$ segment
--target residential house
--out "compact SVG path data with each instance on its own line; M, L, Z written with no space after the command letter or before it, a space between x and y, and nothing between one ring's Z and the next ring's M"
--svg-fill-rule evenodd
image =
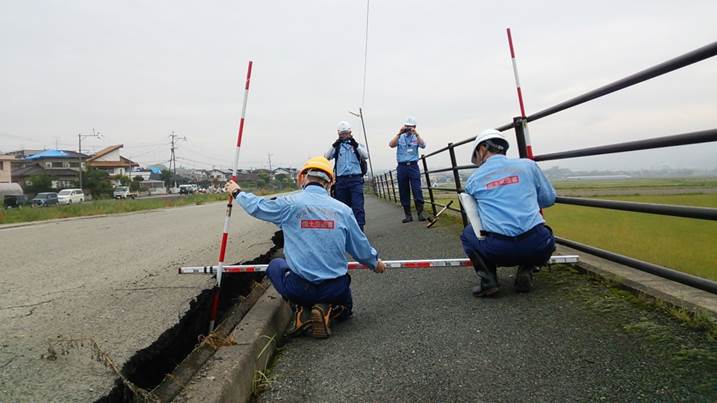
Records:
M31 185L30 177L44 174L49 176L52 181L52 188L59 189L76 186L79 179L80 161L88 156L73 151L65 150L49 149L31 155L19 161L17 159L11 163L19 168L12 167L12 181L19 184L24 188Z
M226 171L218 169L214 169L207 171L207 173L210 181L213 182L226 182L229 178L231 176L231 172Z
M86 166L102 170L109 174L111 182L116 186L120 184L118 177L121 176L129 176L132 168L140 166L139 164L121 156L119 150L124 146L121 144L107 147L95 153L86 160Z
M0 155L0 183L9 183L13 181L11 181L12 175L12 164L15 160L15 157L10 155Z

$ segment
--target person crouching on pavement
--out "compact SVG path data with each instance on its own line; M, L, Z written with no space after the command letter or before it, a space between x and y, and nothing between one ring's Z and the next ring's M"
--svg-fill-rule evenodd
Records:
M471 162L478 166L466 183L465 192L476 200L484 239L478 239L471 225L466 226L461 236L463 249L472 262L481 282L473 290L473 296L480 297L494 295L499 289L496 272L496 266L519 266L515 279L514 287L517 292L529 292L533 286L533 272L548 261L555 249L555 242L551 229L545 225L540 209L553 205L556 197L555 190L535 162L529 159L508 159L505 154L510 144L498 130L490 129L484 131L477 136L472 145Z
M419 155L418 148L425 148L426 144L422 137L416 131L416 119L410 115L404 122L404 124L399 131L389 142L389 147L393 148L397 148L397 179L399 190L401 204L404 210L405 216L401 223L407 223L413 221L410 204L411 191L413 195L417 213L417 217L419 221L425 221L426 219L423 214L423 209L424 201L421 188L421 178L418 163Z
M351 317L353 305L350 286L351 279L348 273L346 252L379 274L385 272L385 266L358 225L351 209L329 195L328 191L333 181L333 171L327 158L320 156L309 159L297 175L297 182L303 189L299 192L276 198L265 199L243 191L234 181L227 182L225 188L245 211L253 217L276 224L283 230L285 259L279 258L273 259L268 266L266 273L277 292L293 306L293 320L288 334L298 335L310 332L314 337L325 338L331 335L331 323L333 319L343 320Z
M353 138L350 124L345 121L340 121L337 126L338 138L324 155L328 160L335 159L334 172L336 176L335 185L335 198L342 202L351 208L360 228L364 230L365 222L364 199L363 189L366 160L368 156L366 149Z

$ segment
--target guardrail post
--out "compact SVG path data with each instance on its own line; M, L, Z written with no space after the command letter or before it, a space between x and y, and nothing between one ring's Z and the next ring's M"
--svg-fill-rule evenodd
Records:
M459 173L457 169L457 165L453 143L449 143L448 148L450 156L452 171L453 172L456 189L456 193L457 195L463 191L460 178ZM462 221L464 226L468 225L468 220L462 205L460 206Z
M515 130L516 137L519 155L520 158L527 158L528 156L526 143L525 136L525 125L527 125L527 119L520 117L513 117L513 126Z
M383 197L387 199L389 198L387 181L385 172L382 176L382 185Z
M393 201L396 202L397 202L396 194L395 189L394 179L393 178L392 171L389 171L390 178L391 184L391 188L393 196Z
M437 212L435 204L435 201L429 174L425 155L422 155L421 158L425 176L427 186L432 209L434 217L436 216Z

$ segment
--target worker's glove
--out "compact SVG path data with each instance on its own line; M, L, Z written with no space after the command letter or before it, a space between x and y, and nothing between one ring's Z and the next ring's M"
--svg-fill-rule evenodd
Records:
M241 188L240 187L237 183L232 180L230 180L225 184L224 188L225 192L226 192L234 198L241 192Z
M352 136L349 140L350 145L354 148L356 148L358 147L358 143Z

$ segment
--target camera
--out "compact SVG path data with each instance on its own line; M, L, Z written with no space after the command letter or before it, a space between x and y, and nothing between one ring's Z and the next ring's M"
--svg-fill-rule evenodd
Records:
M410 133L412 132L414 128L412 127L410 127L404 126L401 131L401 133Z

